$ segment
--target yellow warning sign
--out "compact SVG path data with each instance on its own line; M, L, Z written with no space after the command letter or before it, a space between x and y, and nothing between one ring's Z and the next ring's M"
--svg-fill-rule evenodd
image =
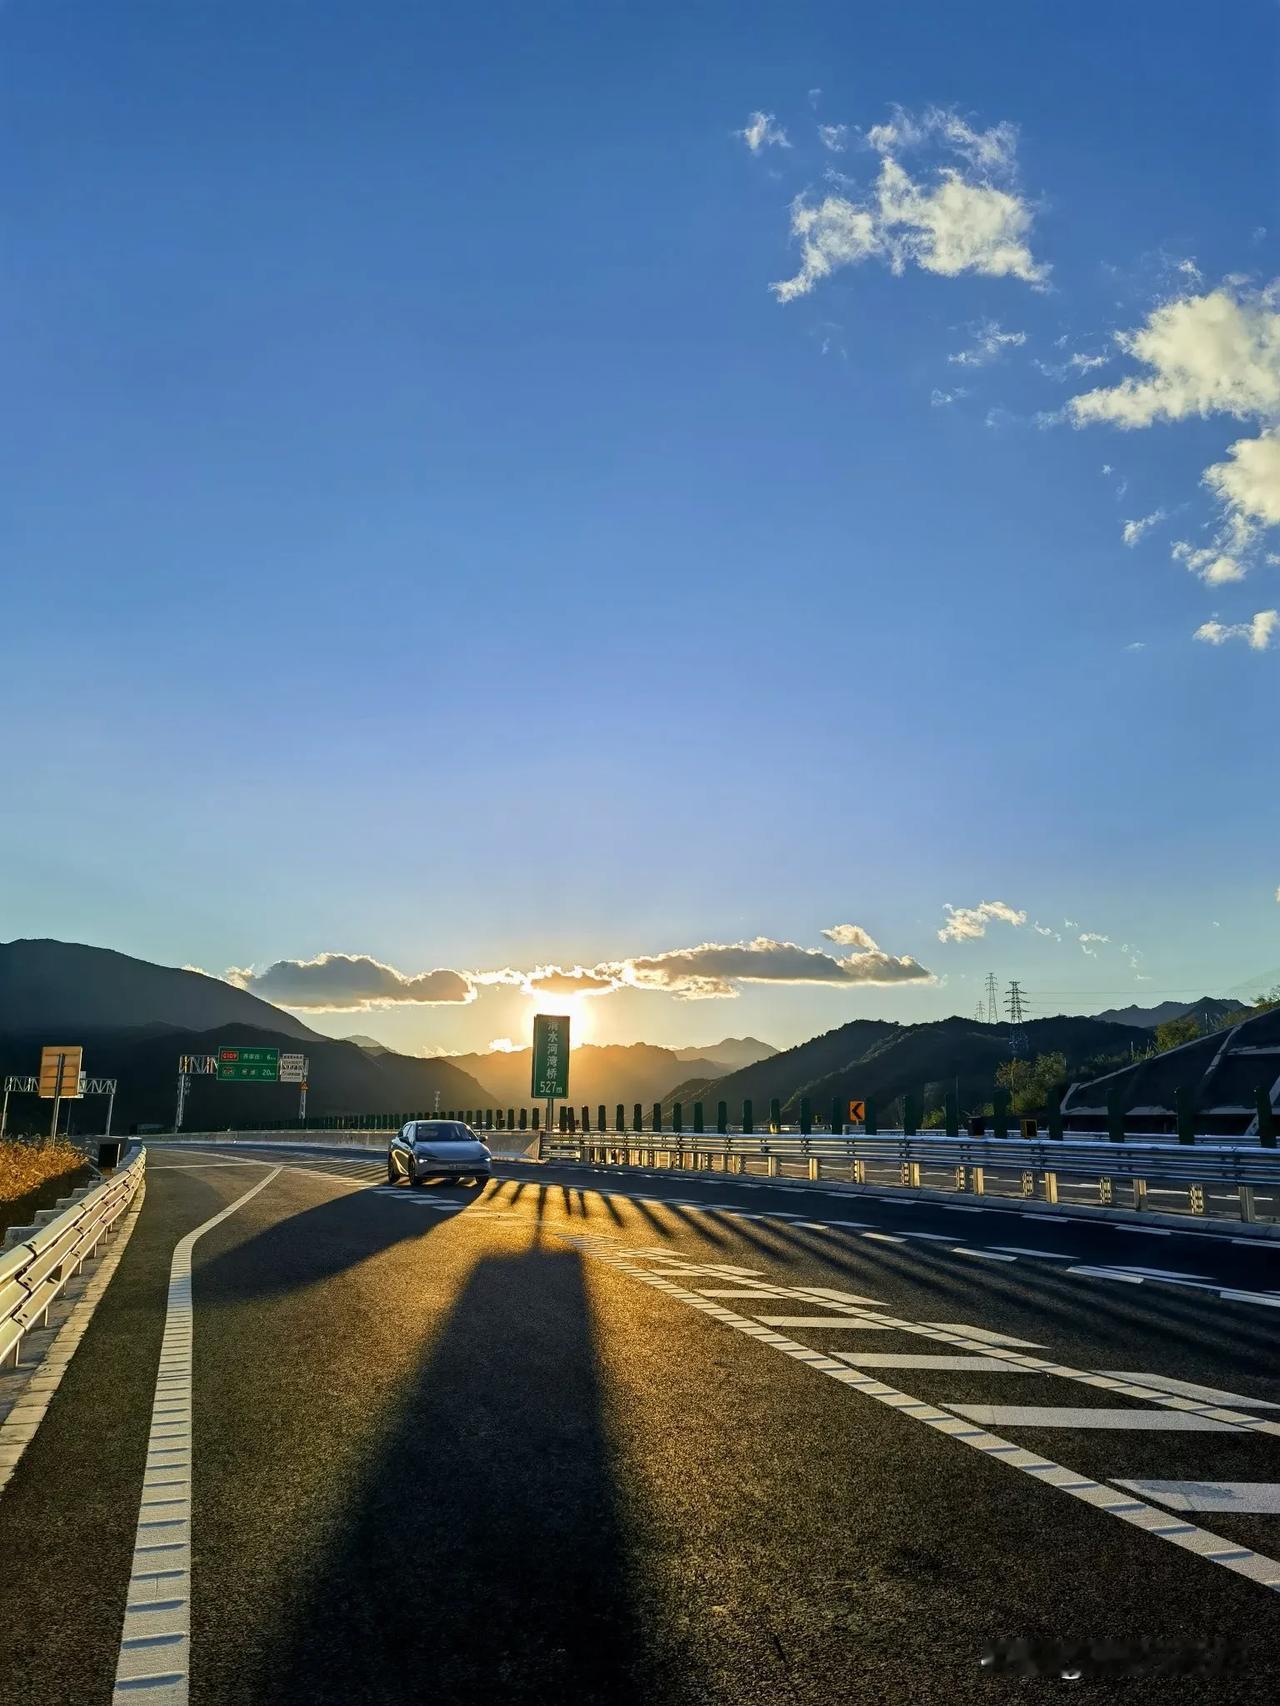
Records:
M850 1100L848 1104L848 1124L865 1124L865 1100Z
M39 1078L39 1096L46 1099L79 1097L83 1050L81 1045L49 1045L42 1049Z

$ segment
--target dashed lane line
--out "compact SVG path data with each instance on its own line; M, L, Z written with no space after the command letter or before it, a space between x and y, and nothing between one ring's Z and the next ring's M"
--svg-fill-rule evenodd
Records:
M173 1255L135 1545L113 1695L115 1706L145 1700L149 1706L186 1706L189 1693L192 1433L192 1249L199 1238L240 1209L277 1177L282 1169L277 1166L243 1195L179 1240Z
M1187 1412L1141 1410L1132 1408L1029 1406L952 1403L946 1406L953 1413L985 1426L1004 1426L1024 1428L1066 1428L1088 1430L1236 1432L1242 1431L1230 1423ZM1026 1373L1035 1373L1033 1369L1022 1369Z
M955 1413L927 1403L857 1370L838 1357L825 1356L666 1278L631 1259L633 1253L602 1238L588 1238L559 1233L565 1241L727 1327L783 1353L847 1387L1087 1505L1170 1544L1275 1591L1280 1591L1280 1561L1236 1544L1111 1485L1094 1480L998 1436Z

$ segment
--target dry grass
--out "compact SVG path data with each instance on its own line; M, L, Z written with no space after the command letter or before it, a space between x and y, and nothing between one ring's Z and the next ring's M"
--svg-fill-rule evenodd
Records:
M0 1143L0 1209L30 1195L51 1182L80 1173L85 1169L86 1161L83 1151L63 1142L27 1143L4 1141Z

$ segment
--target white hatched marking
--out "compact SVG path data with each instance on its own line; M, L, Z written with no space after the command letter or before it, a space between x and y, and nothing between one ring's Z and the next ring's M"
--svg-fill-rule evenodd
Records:
M856 1316L830 1316L818 1315L772 1316L761 1315L755 1318L770 1327L813 1327L863 1330L884 1330L892 1325Z
M1159 1389L1221 1406L1238 1406L1245 1409L1276 1409L1280 1407L1275 1403L1175 1378L1145 1373L1108 1370L1096 1371L1112 1378Z
M901 1244L906 1242L905 1237L876 1231L869 1231L862 1234L865 1238L874 1240Z
M1015 1246L997 1246L993 1249L1001 1250L1014 1255L1053 1260L1060 1260L1070 1262L1076 1260L1074 1256L1057 1252L1047 1251Z
M1035 1427L1148 1431L1245 1431L1227 1422L1213 1420L1200 1414L1168 1410L1110 1409L1099 1407L1007 1406L948 1404L947 1408L957 1415L985 1426Z
M1033 1370L993 1358L976 1355L962 1355L899 1353L837 1353L842 1361L860 1367L924 1369L951 1372L1011 1373L1030 1374Z
M1015 1256L1000 1253L993 1249L980 1248L952 1247L951 1253L959 1254L1004 1262L1012 1262L1016 1260Z
M1035 1343L962 1323L926 1322L923 1326L954 1333L986 1344L1010 1347L1021 1349L1041 1349L1045 1347Z
M852 1305L862 1306L881 1307L877 1300L859 1294L855 1294L839 1288L819 1287L804 1287L806 1295Z
M190 1503L193 1327L191 1254L196 1241L247 1203L283 1170L277 1166L244 1194L182 1238L174 1249L136 1538L113 1694L114 1706L144 1698L154 1706L186 1706L189 1695L190 1596Z
M1143 1284L1142 1276L1115 1269L1082 1265L1068 1267L1065 1271L1070 1274L1091 1277L1099 1277L1134 1284Z
M761 1288L718 1289L698 1288L698 1295L708 1297L751 1298L767 1299L772 1298L795 1298L794 1291L782 1289Z
M1115 1484L1152 1498L1176 1511L1203 1511L1245 1514L1280 1514L1280 1482L1163 1481L1159 1480L1118 1480Z
M809 1364L833 1379L977 1450L1121 1521L1275 1591L1280 1590L1280 1560L1237 1545L1191 1523L1172 1519L1163 1509L1128 1496L976 1426L950 1412L931 1406L833 1359L823 1358ZM717 1321L750 1337L761 1337L762 1329L754 1322L718 1305L706 1305L700 1297L652 1275L617 1249L591 1251L622 1272L665 1291L686 1304L712 1314ZM801 1355L807 1348L764 1331L762 1340L791 1355ZM931 1329L907 1322L893 1323L911 1331L931 1333ZM569 1242L587 1246L587 1241L560 1234ZM1276 1424L1258 1422L1254 1427L1271 1431Z

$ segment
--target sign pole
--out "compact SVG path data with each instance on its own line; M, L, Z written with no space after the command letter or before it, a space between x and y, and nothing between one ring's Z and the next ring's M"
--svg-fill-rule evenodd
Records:
M307 1088L307 1084L304 1080L300 1087L299 1110L299 1120L305 1120L306 1114Z
M113 1114L114 1098L116 1091L116 1081L112 1080L111 1089L109 1093L108 1107L105 1128L105 1136L110 1137L111 1131Z
M6 1078L3 1093L3 1101L0 1105L0 1138L3 1138L7 1125L7 1113L10 1091L10 1086L8 1078Z
M180 1069L177 1084L177 1099L175 1117L175 1133L182 1128L184 1111L185 1094L187 1081L185 1073Z
M59 1053L58 1058L57 1075L53 1100L53 1110L50 1137L56 1140L60 1105L63 1072L65 1059L65 1054Z

